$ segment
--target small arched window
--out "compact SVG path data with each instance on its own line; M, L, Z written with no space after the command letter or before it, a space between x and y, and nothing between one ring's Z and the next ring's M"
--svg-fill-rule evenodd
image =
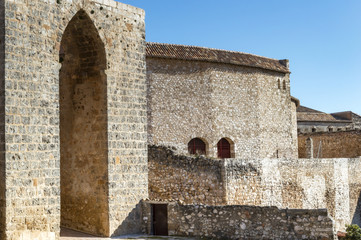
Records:
M217 145L218 153L218 158L231 158L231 145L227 139L226 138L222 138L218 143Z
M188 144L188 150L189 154L195 155L196 154L201 155L205 155L206 153L206 145L204 141L199 138L193 138Z

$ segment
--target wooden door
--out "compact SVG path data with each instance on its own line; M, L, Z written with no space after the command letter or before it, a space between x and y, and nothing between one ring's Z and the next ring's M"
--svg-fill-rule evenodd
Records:
M154 204L152 205L153 213L153 234L156 235L167 236L168 234L168 219L167 208L167 204Z

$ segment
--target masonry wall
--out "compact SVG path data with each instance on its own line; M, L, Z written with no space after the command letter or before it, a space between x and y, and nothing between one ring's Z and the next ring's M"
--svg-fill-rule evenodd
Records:
M346 224L356 222L356 218L359 219L359 207L360 181L359 177L351 178L352 172L348 169L360 169L360 164L359 159L301 159L289 161L285 160L280 161L276 159L250 160L231 160L226 160L227 186L227 203L230 204L269 206L277 206L283 208L291 208L308 209L327 208L330 214L335 221L336 230L344 230Z
M147 57L148 97L148 111L149 143L152 144L176 147L181 154L187 154L187 144L193 138L199 137L206 142L207 150L207 156L217 157L217 143L222 138L227 138L231 142L233 150L231 156L239 158L277 157L282 158L291 158L297 156L297 150L293 146L291 118L292 113L289 89L289 75L281 73L254 68L224 64L154 58ZM279 89L278 79L281 83ZM285 81L285 89L282 88Z
M353 130L353 124L349 121L329 122L316 122L318 123L312 122L306 122L298 121L297 125L297 129L298 133L303 134L307 134L317 132L327 132L346 131Z
M296 158L300 157L299 156L298 149L298 137L297 120L297 105L296 103L292 101L291 104L291 114L292 112L291 119L292 128L291 131L293 143L292 141L292 147L297 149L297 154Z
M203 236L211 238L244 239L319 239L334 239L333 223L332 219L328 217L326 210L306 210L278 209L274 207L227 206L190 206L174 205L170 204L168 208L169 210L169 229L170 235L181 235L198 237Z
M60 160L60 131L64 130L59 128L59 98L63 97L59 89L59 71L61 67L59 60L60 45L63 34L69 22L78 11L83 10L90 18L99 35L100 41L104 44L106 59L106 68L104 72L107 80L105 89L106 103L106 143L108 147L107 156L101 166L106 169L107 180L97 183L102 187L107 184L108 191L107 195L109 210L107 228L110 236L125 233L140 232L138 203L140 199L147 197L148 193L147 187L146 106L145 45L144 11L139 9L110 0L94 1L87 0L53 1L38 0L34 1L23 1L7 0L0 3L6 7L0 18L5 20L5 29L1 28L1 37L5 37L5 60L1 64L5 71L1 98L6 98L4 107L5 129L1 138L5 146L5 176L0 186L6 189L5 204L6 202L5 217L0 221L6 223L6 239L57 239L60 231L60 168L62 164ZM79 171L87 169L79 167Z
M193 157L177 155L172 151L164 147L150 146L148 162L149 170L149 197L151 200L164 201L179 201L188 204L197 204L220 205L226 204L223 166L223 162L218 160L210 159L201 156L197 157Z
M284 158L293 159L297 158L297 145L292 144L296 141L294 134L297 130L292 118L294 113L293 102L291 101L290 90L290 83L289 74L281 75L279 74L263 73L262 76L252 80L258 82L259 88L258 92L259 98L259 105L256 111L258 111L260 124L258 131L261 149L260 150L259 158L269 157L270 158ZM277 84L279 80L280 85ZM253 158L258 156L252 156Z
M360 158L353 158L355 159L350 159L348 166L348 173L349 187L350 195L349 193L350 211L350 217L352 220L352 224L356 224L361 227L361 176L358 171L359 168L360 170Z
M303 158L306 157L306 139L310 137L313 141L314 151L313 156L321 158L353 158L361 156L361 130L352 130L350 131L326 132L307 133L303 133L298 135L298 148L299 156Z
M335 239L334 234L333 221L328 215L326 209L309 210L293 209L279 209L275 207L263 207L234 205L224 206L188 205L183 205L171 202L168 206L168 225L169 235L195 237L201 237L207 239L331 239ZM146 208L150 212L150 205L148 202ZM148 222L146 220L144 225L149 226ZM145 218L149 218L149 214Z
M272 159L252 160L230 159L218 160L181 156L167 151L162 147L152 147L149 149L150 159L149 186L156 186L161 191L150 188L151 200L165 201L180 200L185 203L210 204L207 200L223 195L224 202L211 202L212 205L244 205L267 206L276 206L280 208L309 209L327 208L330 215L335 221L336 230L345 230L345 224L356 223L361 225L361 178L357 175L357 171L361 166L360 158L354 159L296 159L292 160ZM204 191L210 183L209 179L216 179L224 186L223 191L215 192L208 192ZM204 164L210 173L206 181L203 175L204 169L197 164ZM199 189L185 187L190 181L196 186L206 186ZM163 169L172 173L168 175L162 173ZM199 197L206 196L206 198Z
M6 230L6 200L5 196L6 192L6 170L5 165L6 161L5 154L5 123L6 125L5 118L5 64L1 64L5 62L5 0L0 0L0 235L0 239L5 239Z

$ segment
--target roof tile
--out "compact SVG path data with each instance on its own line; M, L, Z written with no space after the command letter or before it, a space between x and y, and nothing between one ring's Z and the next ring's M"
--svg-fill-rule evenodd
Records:
M147 43L146 53L147 57L151 57L166 58L186 60L201 61L223 63L246 66L259 68L285 73L289 73L288 65L287 67L284 63L284 60L278 60L259 56L245 53L215 49L201 47L180 45L171 44L151 43Z

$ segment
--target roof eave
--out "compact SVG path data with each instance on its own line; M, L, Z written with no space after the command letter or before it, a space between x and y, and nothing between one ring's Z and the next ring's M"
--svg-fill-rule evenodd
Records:
M231 65L248 67L261 69L276 72L286 74L291 74L291 72L289 71L275 70L277 69L268 68L259 66L255 66L244 64L240 64L229 62L214 61L210 60L202 59L189 59L176 57L162 56L157 56L151 55L153 56L146 55L147 58L152 58L169 59L186 61L190 61L207 62L214 63L227 64Z

